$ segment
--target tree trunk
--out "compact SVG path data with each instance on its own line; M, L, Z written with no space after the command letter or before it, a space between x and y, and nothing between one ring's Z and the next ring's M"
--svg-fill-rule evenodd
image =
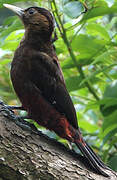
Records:
M7 111L1 111L0 114L0 180L106 180L108 179L113 180L117 180L117 173L110 171L105 170L110 176L110 178L107 178L100 175L94 173L93 169L91 169L90 165L87 163L86 158L71 151L63 145L54 140L47 137L40 132L38 132L33 128L28 127L28 122L26 129L19 127L14 121L14 117L12 117L13 113L11 113L7 108ZM0 111L2 106L4 104L0 105Z

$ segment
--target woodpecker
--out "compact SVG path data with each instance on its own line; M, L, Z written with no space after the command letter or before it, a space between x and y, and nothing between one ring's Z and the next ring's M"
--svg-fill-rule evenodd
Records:
M53 44L52 38L52 34L54 30L54 20L52 15L49 11L44 8L36 7L30 7L26 9L22 9L18 7L8 4L4 4L5 7L13 11L18 15L22 22L24 26L25 30L24 36L14 54L13 60L11 64L11 72L10 70L11 79L14 89L22 105L19 109L24 109L27 113L29 118L33 119L35 121L40 125L54 132L62 138L66 139L70 142L75 143L76 145L87 159L96 171L104 176L109 176L105 173L105 169L109 169L101 160L91 148L83 138L78 125L76 113L73 103L69 94L66 87L63 75Z

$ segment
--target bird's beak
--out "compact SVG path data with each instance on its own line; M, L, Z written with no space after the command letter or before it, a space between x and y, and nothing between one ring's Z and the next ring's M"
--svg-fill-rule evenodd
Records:
M23 14L24 14L24 10L21 8L17 7L13 5L7 4L3 4L3 6L11 10L17 14L15 15L17 15L22 18Z

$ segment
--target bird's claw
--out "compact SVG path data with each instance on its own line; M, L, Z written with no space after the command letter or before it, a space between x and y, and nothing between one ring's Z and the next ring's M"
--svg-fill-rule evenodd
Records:
M12 116L13 117L14 116L14 112L5 105L2 107L1 107L0 111L2 114L3 115L6 117L11 117Z
M24 116L16 116L13 111L12 108L12 106L5 105L2 101L0 101L0 105L2 105L2 106L0 110L0 111L4 117L8 118L14 122L16 123L14 124L16 124L20 127L25 130L30 130L36 133L38 131L36 127L32 124L24 120L24 119L28 119L31 117L26 116L22 117Z
M10 113L14 114L13 110L12 110L11 106L9 106L3 103L3 101L0 101L0 105L2 106L0 110L0 112L6 112L6 117L8 113L9 115ZM4 113L3 115L5 115Z

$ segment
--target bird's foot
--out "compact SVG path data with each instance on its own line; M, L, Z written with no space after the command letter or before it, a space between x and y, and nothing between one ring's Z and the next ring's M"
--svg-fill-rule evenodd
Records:
M6 105L6 107L10 110L26 110L21 106L12 106Z
M7 109L12 112L14 111L12 110L23 110L25 109L21 106L12 106L4 104L3 101L0 101L0 105L2 105L2 109L1 107L0 112L3 111L7 110Z
M32 119L28 116L16 116L15 119L15 123L24 130L31 131L38 134L38 131L34 124L27 121L24 119Z
M1 104L0 112L5 116L9 116L7 115L11 116L13 113L14 115L14 113L10 107L9 109L9 106L5 104L1 101L0 102L0 106Z
M37 131L37 129L34 125L34 124L28 122L24 119L32 119L28 116L16 116L13 111L14 107L17 107L15 106L10 106L6 105L1 101L0 100L0 105L2 105L2 107L0 109L0 113L5 117L9 119L14 122L16 123L14 124L16 124L23 129L26 130L32 131L36 133ZM18 110L20 107L18 108L17 106Z

